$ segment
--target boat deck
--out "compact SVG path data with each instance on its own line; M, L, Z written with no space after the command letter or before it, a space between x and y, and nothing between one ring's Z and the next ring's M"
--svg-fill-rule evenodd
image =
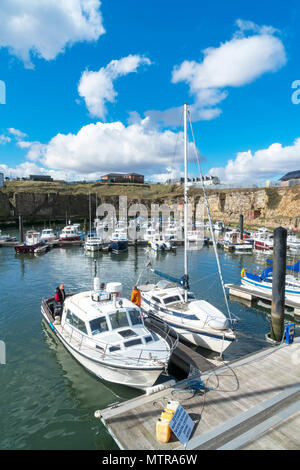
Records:
M194 430L186 449L300 449L300 435L297 427L300 423L300 338L296 338L292 345L283 344L275 348L269 348L208 372L204 372L199 377L210 390L194 393L184 392L184 388L189 387L190 379L180 382L176 386L170 387L150 395L144 395L95 413L102 421L120 448L126 450L178 450L184 448L173 434L169 443L165 444L156 441L156 422L169 399L178 400L193 420L195 424ZM177 391L180 386L182 392Z

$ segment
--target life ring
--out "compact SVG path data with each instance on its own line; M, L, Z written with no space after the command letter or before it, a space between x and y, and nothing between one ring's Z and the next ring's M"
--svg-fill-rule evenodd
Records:
M246 269L243 268L241 272L241 277L244 277L246 272L247 272Z

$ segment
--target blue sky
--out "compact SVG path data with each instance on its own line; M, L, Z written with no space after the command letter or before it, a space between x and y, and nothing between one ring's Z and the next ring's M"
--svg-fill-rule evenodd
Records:
M50 174L56 178L79 179L93 179L111 171L133 171L145 173L147 179L163 181L170 176L179 176L182 170L182 147L181 108L184 102L189 102L198 147L203 157L203 173L218 174L223 182L253 182L277 179L288 171L300 169L300 133L299 126L300 106L292 103L292 83L299 78L300 8L295 0L285 3L267 0L253 1L206 2L199 0L172 1L100 0L2 0L0 7L0 79L6 83L6 104L0 104L0 167L6 176L26 176L38 173ZM191 153L190 173L197 176L197 168Z

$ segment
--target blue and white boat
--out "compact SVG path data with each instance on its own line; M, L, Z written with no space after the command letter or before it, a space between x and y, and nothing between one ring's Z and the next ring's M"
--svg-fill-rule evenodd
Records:
M266 293L272 295L272 284L273 276L272 278L273 266L267 268L263 271L261 275L249 273L244 268L241 273L241 282L243 286L254 291ZM297 276L291 274L287 274L285 280L285 298L300 304L300 278L296 277ZM286 269L294 272L295 273L300 273L300 260L294 265L287 265ZM266 260L270 262L270 260Z
M117 254L120 253L127 252L128 250L128 239L126 233L121 231L117 229L112 235L111 239L110 240L110 247L112 252Z

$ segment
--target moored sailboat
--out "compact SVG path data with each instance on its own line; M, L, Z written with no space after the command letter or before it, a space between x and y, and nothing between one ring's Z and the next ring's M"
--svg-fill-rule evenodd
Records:
M187 150L187 104L184 107L184 166L185 170L184 199L184 275L179 279L155 270L151 270L156 274L167 279L167 281L160 281L156 284L139 285L142 301L141 306L144 312L149 315L164 321L178 333L180 337L196 345L221 353L227 349L237 337L231 327L232 320L227 318L222 312L209 303L204 300L197 300L189 287L187 247L188 243L188 205Z

